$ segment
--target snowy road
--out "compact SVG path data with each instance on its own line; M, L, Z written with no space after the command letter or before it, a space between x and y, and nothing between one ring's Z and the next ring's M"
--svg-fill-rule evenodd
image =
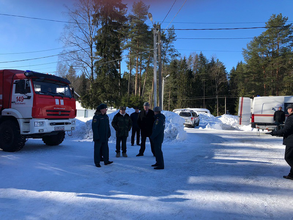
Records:
M29 140L22 151L14 153L0 152L0 219L24 219L28 220L41 219L146 219L158 220L167 219L293 219L293 181L283 179L281 175L288 174L289 168L283 158L284 148L281 144L281 139L254 132L209 130L205 129L185 129L188 133L187 140L180 143L163 143L163 149L165 160L165 170L154 170L150 165L156 161L151 155L150 148L148 144L144 157L134 157L138 152L138 146L132 146L128 143L128 158L115 158L115 143L110 143L110 159L114 160L113 164L96 168L93 164L93 142L67 138L61 146L53 147L44 146L41 140Z

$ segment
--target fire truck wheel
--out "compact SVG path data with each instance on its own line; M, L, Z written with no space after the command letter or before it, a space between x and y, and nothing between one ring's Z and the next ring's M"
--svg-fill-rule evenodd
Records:
M9 120L5 121L0 125L0 149L1 147L3 151L12 152L18 151L22 149L25 143L25 140L20 133L20 131L19 127L16 122Z
M66 132L62 131L57 134L43 137L42 139L45 144L51 146L58 145L62 143L65 137L65 133Z

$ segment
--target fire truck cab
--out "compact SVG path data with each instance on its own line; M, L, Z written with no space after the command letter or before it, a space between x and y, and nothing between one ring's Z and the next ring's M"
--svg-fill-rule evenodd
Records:
M64 139L65 135L65 131L71 131L75 129L75 120L76 112L75 101L72 91L69 86L70 82L66 79L52 75L45 74L32 71L10 70L0 70L0 148L5 151L13 152L22 149L27 138L42 138L45 144L50 145L59 145Z

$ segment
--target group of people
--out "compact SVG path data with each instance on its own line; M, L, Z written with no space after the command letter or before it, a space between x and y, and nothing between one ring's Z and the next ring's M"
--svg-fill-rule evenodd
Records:
M113 117L112 124L116 132L116 157L120 157L120 144L122 141L122 156L127 157L126 150L127 152L126 143L129 131L130 131L132 127L131 145L135 145L134 144L136 134L136 144L141 146L139 152L136 156L139 157L144 155L146 138L149 137L152 152L156 159L156 163L152 165L155 169L164 169L164 162L162 150L162 145L164 137L165 117L161 112L160 107L155 107L152 111L148 102L145 102L141 111L137 108L135 108L135 112L129 116L126 112L126 108L121 106L118 113ZM103 161L106 166L114 162L109 160L109 153L108 140L111 135L110 124L108 115L106 114L107 110L107 104L100 104L97 108L96 112L93 118L92 125L94 145L94 162L97 167L101 167L100 162ZM285 159L291 168L289 174L282 176L286 179L293 180L293 104L289 104L287 107L288 115L286 122L282 128L280 126L285 120L285 114L280 106L278 111L273 115L278 129L269 133L273 136L283 136L283 144L286 145L285 154ZM141 133L141 145L139 143Z
M139 157L144 155L146 141L147 137L149 138L152 152L156 159L156 163L152 165L155 169L164 169L164 162L162 150L162 145L164 137L165 117L161 112L160 107L155 107L152 111L148 102L145 102L141 111L139 113L139 108L135 108L135 112L129 116L126 112L126 108L123 106L119 108L119 112L115 115L111 123L116 132L116 157L121 157L121 142L122 144L122 156L127 158L127 150L126 143L129 132L132 127L131 143L132 147L134 144L136 134L136 144L141 146L139 152L136 156ZM106 114L107 110L107 104L100 104L97 109L93 118L92 124L94 147L94 162L97 167L101 167L100 162L104 161L105 166L114 162L109 160L109 153L108 140L111 135L110 124L108 115ZM141 144L139 142L141 134Z

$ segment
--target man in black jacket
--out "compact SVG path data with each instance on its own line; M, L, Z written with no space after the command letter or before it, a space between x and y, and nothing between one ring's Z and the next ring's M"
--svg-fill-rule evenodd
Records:
M145 146L146 138L151 136L154 119L154 112L150 109L149 108L150 106L148 102L145 102L143 106L144 109L140 111L137 122L141 130L141 146L139 152L136 156L143 156L145 150ZM155 153L153 145L151 138L150 140L151 150L154 156L155 156Z
M280 124L283 124L285 120L285 114L283 110L282 112L282 108L281 105L277 111L275 111L274 115L274 119L275 123L277 126L276 130L279 130L280 128Z
M155 106L154 111L155 117L154 115L155 120L153 126L152 134L150 137L153 143L155 152L156 162L154 165L151 165L155 168L153 169L164 169L164 162L162 149L162 145L164 138L165 120L165 116L161 113L161 109L160 107L156 107Z
M123 106L122 108L121 106L119 112L115 115L112 121L112 125L116 132L116 157L120 157L120 142L122 142L122 155L123 157L127 157L126 150L127 152L126 146L126 142L128 135L129 132L131 128L132 123L129 115L125 112L126 110L127 109Z
M107 165L113 163L113 161L109 161L109 153L108 140L111 135L111 133L109 123L109 118L107 114L106 115L107 109L107 105L105 104L101 104L98 106L92 121L93 138L94 144L94 162L96 166L97 167L101 167L100 163L101 157L101 151L102 153L105 165Z
M131 144L133 147L135 140L134 142L135 136L136 134L136 144L139 145L140 141L140 129L137 122L139 114L139 108L137 107L135 107L135 112L133 112L130 116L132 123L132 131L131 140Z
M271 132L271 135L276 136L283 136L283 144L286 145L285 154L285 159L291 168L289 175L283 176L286 180L287 179L293 180L293 113L293 104L289 104L287 108L289 115L290 116L288 116L283 129L276 131Z

